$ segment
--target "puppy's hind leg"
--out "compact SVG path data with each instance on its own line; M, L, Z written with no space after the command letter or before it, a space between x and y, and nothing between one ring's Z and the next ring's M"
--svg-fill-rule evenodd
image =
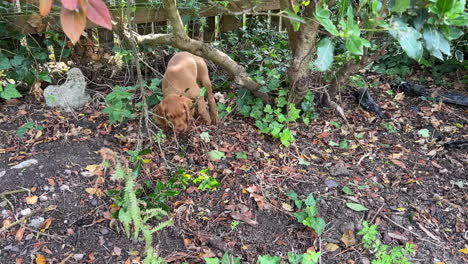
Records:
M212 86L209 76L207 66L203 59L201 59L202 61L197 62L197 79L201 82L202 86L206 88L206 91L208 99L208 103L210 110L210 115L212 120L212 124L216 124L219 123L219 120L217 107L213 93Z

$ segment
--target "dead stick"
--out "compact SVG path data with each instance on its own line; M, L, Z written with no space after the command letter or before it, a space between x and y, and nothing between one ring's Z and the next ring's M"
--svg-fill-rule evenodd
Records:
M2 197L8 195L19 193L24 192L28 192L31 190L25 189L17 189L19 190L8 191L1 193L0 192L0 197Z
M8 230L9 229L19 224L20 224L29 218L35 215L41 211L42 211L42 208L38 208L29 214L10 224L5 226L1 229L0 228L0 233L1 233Z

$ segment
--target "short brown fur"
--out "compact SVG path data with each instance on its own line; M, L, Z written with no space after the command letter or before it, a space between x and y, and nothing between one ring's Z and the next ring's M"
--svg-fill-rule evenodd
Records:
M162 83L162 89L164 98L158 105L155 110L157 123L163 127L172 127L174 131L180 133L188 130L190 121L193 116L192 102L196 101L198 114L201 116L205 123L209 125L218 123L219 119L215 100L214 99L212 88L208 73L208 69L204 59L187 52L179 52L174 55L169 62ZM207 105L204 97L200 96L201 89L197 83L198 80L205 89L208 98L208 105ZM208 106L209 105L210 114L208 112Z

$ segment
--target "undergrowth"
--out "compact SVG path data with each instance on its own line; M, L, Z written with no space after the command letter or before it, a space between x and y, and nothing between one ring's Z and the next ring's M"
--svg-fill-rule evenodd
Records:
M373 225L369 226L368 222L364 220L362 230L357 233L363 236L362 241L364 248L368 249L376 258L372 260L372 264L411 264L407 257L409 255L415 251L415 245L407 242L404 248L398 246L394 247L391 247L382 243L378 237L377 226Z

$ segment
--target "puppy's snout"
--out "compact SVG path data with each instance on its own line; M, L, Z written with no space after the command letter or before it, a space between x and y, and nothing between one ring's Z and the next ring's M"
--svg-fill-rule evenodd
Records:
M183 127L178 127L177 129L176 127L176 132L179 133L185 132L185 128Z

